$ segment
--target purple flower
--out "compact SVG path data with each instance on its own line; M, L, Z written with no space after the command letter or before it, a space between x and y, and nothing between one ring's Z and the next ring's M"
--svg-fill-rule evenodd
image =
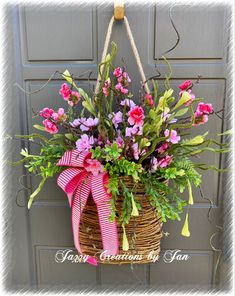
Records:
M123 100L120 102L121 107L122 106L126 106L125 105L129 107L130 108L132 108L136 106L136 105L131 99L127 99L127 98Z
M86 121L86 118L80 118L76 119L72 122L70 122L70 125L73 127L77 127L85 121Z
M84 134L82 134L80 139L76 141L76 147L79 153L80 152L88 152L90 148L91 149L95 142L95 140L93 136L92 135L89 139L88 135Z
M153 157L152 157L150 165L151 165L151 172L155 172L156 171L158 166L158 162L157 158Z
M166 122L168 120L171 115L170 113L164 113L163 111L162 115L163 117L163 121ZM169 123L173 123L177 122L177 119L173 118Z
M143 129L143 127L142 126L138 126L134 125L133 127L127 127L125 131L125 135L126 137L130 137L136 135L142 135Z
M134 159L138 160L139 158L140 153L138 145L138 143L133 143L131 147L132 147L132 151L133 153Z
M80 129L83 131L87 131L92 127L97 126L99 120L98 119L98 118L89 118L82 122L81 126L80 124Z
M118 124L122 122L122 115L123 115L121 111L119 111L116 113L109 114L109 116L107 116L111 119L112 117L112 123L114 124L115 128L118 128Z
M166 129L164 133L164 134L167 138L169 136L169 132L170 133L170 137L165 141L170 142L173 144L177 144L180 140L180 136L177 136L177 131L175 130L171 130L171 134L170 131L167 129Z
M124 147L124 143L125 144L123 139L120 135L115 139L117 143L119 148L120 148Z

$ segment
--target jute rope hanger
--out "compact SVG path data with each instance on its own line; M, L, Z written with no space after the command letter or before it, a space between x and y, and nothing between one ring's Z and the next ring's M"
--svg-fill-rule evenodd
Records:
M141 78L141 80L144 86L146 93L150 93L150 90L146 81L146 78L137 48L135 42L130 26L128 20L126 16L123 16L123 18L128 38L130 42L131 46L138 68ZM107 31L103 50L101 60L101 62L104 62L107 54L112 32L114 21L115 23L115 16L112 16L109 23ZM101 65L100 69L100 73L98 75L95 91L95 94L97 94L99 90L100 86L101 76L103 72L104 68L104 65Z

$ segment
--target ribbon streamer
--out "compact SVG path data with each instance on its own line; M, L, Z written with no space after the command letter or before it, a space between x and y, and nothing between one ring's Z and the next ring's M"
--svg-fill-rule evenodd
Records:
M80 238L79 234L80 230L80 222L82 213L85 207L90 194L90 192L96 205L99 221L101 233L103 248L107 255L114 255L118 254L118 238L116 221L112 222L109 221L109 217L111 213L111 208L107 201L111 199L111 194L107 193L106 185L109 177L107 173L99 173L98 175L94 175L86 170L89 165L85 160L92 158L90 153L79 153L75 150L66 152L56 165L61 166L68 166L69 168L64 170L59 176L56 183L64 190L68 197L69 203L72 210L72 223L74 243L77 250L81 255L82 253L80 242ZM89 256L87 262L95 266L98 264L96 257Z

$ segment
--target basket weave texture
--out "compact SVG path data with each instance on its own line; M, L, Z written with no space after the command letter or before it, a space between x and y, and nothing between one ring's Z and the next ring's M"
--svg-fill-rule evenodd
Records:
M106 260L100 258L100 254L102 253L102 243L97 211L93 199L89 197L88 202L82 214L80 229L80 243L84 254L94 256L96 257L99 263L110 264L120 264L131 263L140 264L152 262L149 254L156 256L159 256L160 250L160 243L162 236L162 226L161 217L158 216L155 209L151 205L145 193L144 185L139 182L134 186L133 177L121 177L123 182L125 182L125 186L134 194L136 200L140 203L141 207L138 217L131 217L130 222L125 227L129 245L129 251L122 251L122 244L123 230L121 225L117 223L118 236L119 242L119 254L113 258L109 258ZM123 198L120 194L117 199L116 206L118 213L121 213L121 209Z

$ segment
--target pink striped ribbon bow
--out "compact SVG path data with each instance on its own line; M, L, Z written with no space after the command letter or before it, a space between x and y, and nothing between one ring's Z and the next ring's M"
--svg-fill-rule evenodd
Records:
M97 209L102 239L103 249L107 255L116 255L118 252L118 239L116 222L110 222L109 217L111 212L110 205L106 202L111 198L111 194L108 194L105 186L108 181L108 173L99 173L95 176L86 169L89 165L85 160L92 158L90 153L79 153L75 150L66 152L56 165L61 166L69 166L70 168L64 170L59 176L56 183L64 190L68 197L69 203L72 210L72 223L74 243L76 248L81 255L82 251L80 245L80 235L79 237L81 215L84 208L85 208L90 192L97 207ZM87 262L93 265L97 265L97 258L89 256Z

